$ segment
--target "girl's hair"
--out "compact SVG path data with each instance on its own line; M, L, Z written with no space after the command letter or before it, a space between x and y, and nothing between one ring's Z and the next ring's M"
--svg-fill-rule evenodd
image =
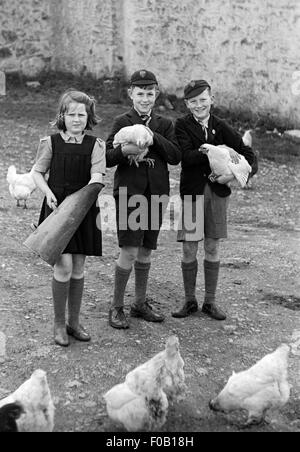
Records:
M87 121L86 130L90 130L99 122L99 118L97 116L95 112L95 98L91 97L85 93L71 88L66 91L61 97L59 103L57 114L54 121L50 123L53 126L57 126L58 130L66 131L64 116L67 111L70 103L75 102L85 104L88 117Z

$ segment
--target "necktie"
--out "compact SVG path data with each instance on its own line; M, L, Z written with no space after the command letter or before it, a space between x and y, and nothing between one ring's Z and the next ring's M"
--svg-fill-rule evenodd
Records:
M149 123L151 119L152 118L148 115L141 115L141 119L146 127L147 126L148 126Z
M207 140L208 136L208 126L207 126L203 124L201 124L203 132L204 132L205 140Z

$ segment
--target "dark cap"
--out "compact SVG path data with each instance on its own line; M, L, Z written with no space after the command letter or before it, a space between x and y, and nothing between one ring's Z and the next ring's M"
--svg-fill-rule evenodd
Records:
M191 80L184 88L184 98L187 99L194 97L200 94L205 90L208 88L211 89L211 87L207 81L203 80Z
M147 70L140 70L133 73L130 80L130 85L137 86L144 86L149 85L158 84L157 80L154 74L151 72Z

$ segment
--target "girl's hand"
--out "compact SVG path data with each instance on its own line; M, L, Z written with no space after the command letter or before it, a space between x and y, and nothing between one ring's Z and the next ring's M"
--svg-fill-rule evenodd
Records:
M53 210L55 210L57 207L57 200L55 196L52 192L50 192L46 194L47 205Z

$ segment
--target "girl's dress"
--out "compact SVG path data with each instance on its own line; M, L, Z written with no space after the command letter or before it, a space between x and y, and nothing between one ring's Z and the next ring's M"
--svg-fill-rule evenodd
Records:
M87 185L91 177L91 156L97 138L89 135L85 135L81 144L71 143L65 142L60 133L51 135L52 151L52 157L49 175L48 185L56 197L59 205L69 195L77 191ZM96 225L101 223L97 221L97 217L101 213L95 202L62 253L81 254L89 256L102 256L102 236L101 231ZM48 206L45 198L42 206L39 221L39 225L53 212Z

